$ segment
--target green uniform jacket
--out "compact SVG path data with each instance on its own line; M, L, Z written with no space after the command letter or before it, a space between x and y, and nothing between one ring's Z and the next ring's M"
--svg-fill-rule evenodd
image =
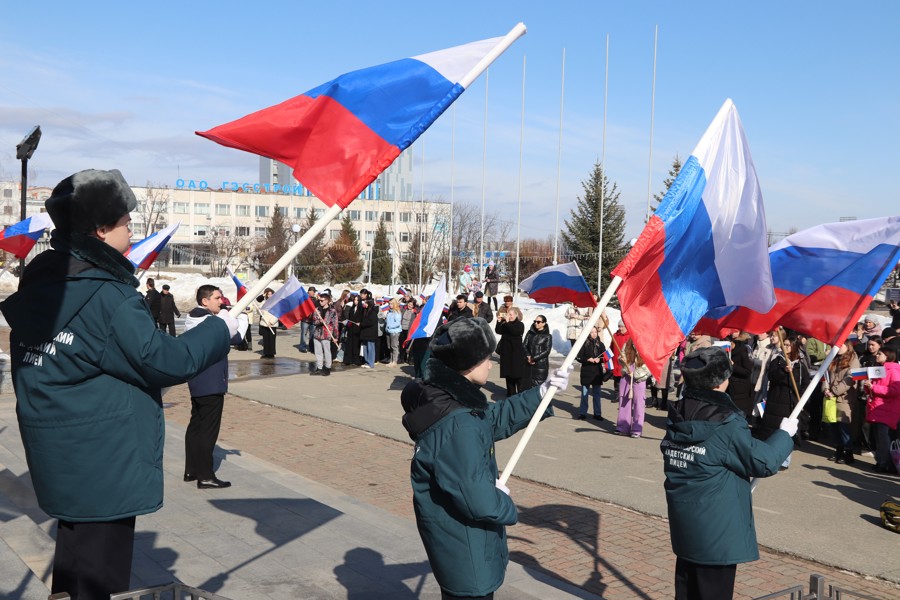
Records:
M525 427L542 400L538 387L496 403L489 403L478 387L436 359L428 359L425 382L413 381L404 389L401 400L406 413L402 421L416 445L411 465L411 476L417 525L434 574L442 590L457 596L482 596L494 592L503 582L508 559L505 526L517 523L517 510L512 499L494 484L499 475L495 455L494 442L508 437Z
M228 329L221 319L209 319L176 339L157 329L146 304L134 287L138 284L126 259L100 241L81 241L77 252L62 243L36 257L26 270L19 290L0 306L11 327L12 371L20 430L39 506L52 517L75 522L108 521L157 511L163 502L163 467L164 419L160 388L181 383L228 355Z
M786 432L778 430L765 441L759 441L752 437L746 419L726 393L686 387L682 400L671 404L666 434L660 446L664 456L665 486L672 547L678 557L700 565L731 565L759 559L751 501L750 478L775 475L794 445Z

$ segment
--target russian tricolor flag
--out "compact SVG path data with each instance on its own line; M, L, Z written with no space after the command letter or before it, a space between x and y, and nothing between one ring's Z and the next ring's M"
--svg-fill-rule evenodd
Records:
M315 303L295 277L291 276L286 283L267 300L263 304L260 308L267 311L277 317L288 329L313 313L316 309Z
M737 110L729 98L723 105L682 169L630 252L611 273L624 279L617 292L624 320L645 363L657 379L678 343L688 335L703 315L713 308L732 305L746 306L761 312L767 312L776 302L767 251L767 232L761 192L747 142Z
M0 233L0 249L12 254L17 258L25 258L35 245L46 229L54 225L48 213L39 213L20 222L5 227Z
M771 247L769 253L777 303L770 311L762 313L745 308L729 307L712 311L697 326L705 332L716 335L727 329L738 329L756 333L769 331L780 325L803 333L834 346L845 341L900 258L900 217L880 218L820 225L792 235Z
M247 290L245 285L240 281L236 275L232 270L229 265L226 270L236 286L236 294L238 303L246 294Z
M433 293L417 316L414 319L410 326L410 332L404 345L408 344L414 339L430 337L440 323L443 314L444 304L446 297L446 286L445 277L442 275L441 279Z
M605 361L607 370L612 371L614 367L613 359L614 355L611 349L607 348L603 354Z
M538 302L551 304L567 302L571 302L578 307L595 307L596 303L588 285L575 262L546 267L539 270L519 284L519 288L526 292L530 297Z
M198 134L220 144L271 158L292 166L295 177L327 205L346 207L406 148L426 130L464 90L475 68L489 63L510 44L507 35L350 72L286 101ZM513 30L518 36L524 33L524 25Z
M181 222L179 222L169 226L153 234L134 244L125 252L125 256L139 269L148 269L156 259L160 253L180 226Z

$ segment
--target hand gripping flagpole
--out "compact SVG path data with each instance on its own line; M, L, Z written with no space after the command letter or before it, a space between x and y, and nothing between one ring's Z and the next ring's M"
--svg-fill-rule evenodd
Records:
M587 338L608 305L610 300L622 281L621 277L615 276L584 327L567 355L560 368L567 371L573 364ZM541 402L531 419L523 435L499 479L500 484L505 485L517 463L557 390L555 386L550 385Z
M318 219L315 223L256 283L243 299L237 302L229 312L234 318L243 311L253 298L257 297L290 263L328 224L338 216L342 209L339 204L335 204L327 209L322 218ZM458 83L465 89L482 73L486 70L491 63L495 60L520 37L525 34L527 30L524 24L520 22L507 33L488 54L483 57Z

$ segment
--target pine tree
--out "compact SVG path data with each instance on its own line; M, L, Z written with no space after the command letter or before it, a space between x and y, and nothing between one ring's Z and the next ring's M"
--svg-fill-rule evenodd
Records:
M657 204L651 208L654 213L658 208L660 203L665 196L674 181L677 177L682 167L682 164L677 154L676 154L671 168L668 173L668 177L664 180L663 185L665 186L665 190L653 197Z
M289 226L282 212L277 204L276 204L268 226L266 230L266 236L263 242L263 247L265 251L258 256L263 273L267 271L285 254L290 246L290 241ZM278 274L275 278L285 279L287 275L285 270Z
M619 201L620 194L614 182L611 187L601 164L597 163L588 179L582 182L584 194L578 198L578 203L565 223L566 228L560 235L568 251L573 254L587 256L574 256L589 286L593 289L597 284L597 271L598 267L597 254L600 241L600 229L597 224L602 224L603 236L602 278L600 294L605 290L611 280L610 272L618 263L624 255L625 246L624 242L625 212ZM602 199L602 219L601 216L601 197Z
M324 244L325 230L315 237L299 254L295 260L295 272L299 280L307 282L322 283L327 273L325 262L327 254ZM318 219L317 211L310 209L307 214L306 222L301 226L300 237L314 226Z
M401 284L409 286L417 287L420 280L426 283L431 281L433 273L433 267L427 259L423 260L421 278L420 277L420 263L419 254L421 245L422 231L422 227L417 225L415 230L411 232L412 238L405 256L401 260L397 275L397 281Z
M391 282L391 262L388 250L390 247L390 242L388 238L388 231L382 214L375 235L372 249L371 282L377 284L386 285Z
M341 221L342 230L338 239L327 248L328 278L334 283L351 281L359 277L362 272L363 262L360 257L358 234L353 225L348 212Z

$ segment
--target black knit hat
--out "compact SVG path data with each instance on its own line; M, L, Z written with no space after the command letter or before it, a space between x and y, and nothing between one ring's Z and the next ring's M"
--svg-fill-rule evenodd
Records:
M731 376L733 369L731 361L725 350L719 347L709 347L696 350L685 357L682 364L681 371L687 387L706 389L714 389Z
M443 325L437 329L430 344L430 348L433 357L440 360L452 369L459 372L466 371L477 365L487 358L491 356L496 346L496 340L493 332L486 321L478 316L474 318L460 318Z
M134 194L118 169L109 171L89 169L73 174L60 182L45 203L46 208L57 230L63 234L77 233L88 234L103 226L114 224L121 218L136 208L137 202Z

